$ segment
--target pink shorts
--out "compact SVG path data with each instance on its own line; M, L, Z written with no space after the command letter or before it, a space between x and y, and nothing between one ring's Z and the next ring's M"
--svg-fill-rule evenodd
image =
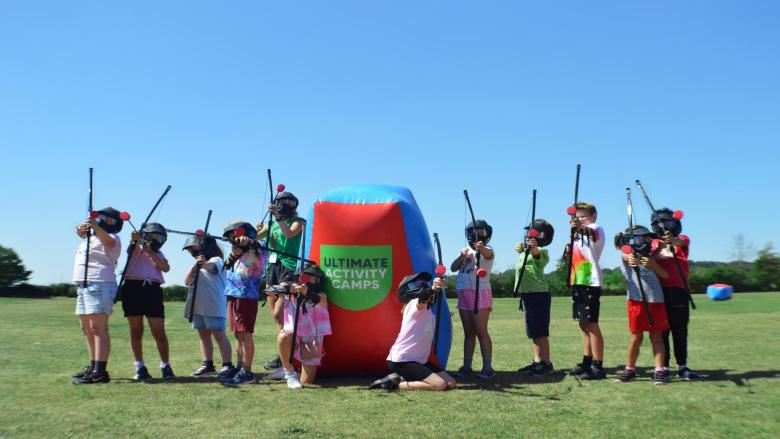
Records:
M458 298L458 308L460 309L473 310L475 302L475 290L473 289L457 290ZM479 298L478 309L492 309L492 291L488 289L481 289Z
M294 354L294 358L302 364L308 366L320 366L322 358L324 355L323 344L324 336L305 336L303 337L297 337L297 340Z

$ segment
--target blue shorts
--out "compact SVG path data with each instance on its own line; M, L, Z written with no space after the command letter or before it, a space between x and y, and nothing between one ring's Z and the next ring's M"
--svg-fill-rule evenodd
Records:
M112 282L89 282L86 288L79 285L77 289L76 309L75 314L80 315L95 314L104 313L110 316L113 312L114 299L117 291L117 284Z
M551 294L548 292L535 292L531 293L522 293L521 298L525 312L526 335L530 339L535 339L549 336L550 311L551 307Z
M226 327L227 319L222 317L204 316L197 314L193 315L192 325L193 329L218 330L224 331Z

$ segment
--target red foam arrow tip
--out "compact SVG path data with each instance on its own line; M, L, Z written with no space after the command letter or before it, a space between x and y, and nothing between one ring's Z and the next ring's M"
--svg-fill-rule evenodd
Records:
M131 216L128 212L124 211L119 214L120 218L124 221L129 221L131 218Z
M566 213L572 216L576 214L576 210L577 210L575 206L569 206L566 211L568 212Z
M195 234L198 235L203 235L206 233L201 229L199 229L195 231Z
M683 218L684 216L684 212L680 210L676 210L673 214L673 218L677 220L679 220Z
M98 211L91 211L89 214L90 219L97 219L100 214Z
M276 188L277 192L283 192L285 190L286 186L283 184L278 184Z
M627 254L633 253L632 252L633 250L631 246L629 245L623 245L621 248L622 253Z
M240 237L245 236L246 233L244 229L243 228L239 228L234 231L236 237Z
M481 269L478 269L476 274L478 278L483 278L487 276L487 270L483 268L479 268Z
M306 283L310 280L310 276L308 274L304 273L299 276L300 283Z
M529 234L529 236L534 238L538 236L539 232L535 229L530 229Z
M442 276L446 273L446 267L443 265L437 265L435 269L435 273L436 275L441 277Z

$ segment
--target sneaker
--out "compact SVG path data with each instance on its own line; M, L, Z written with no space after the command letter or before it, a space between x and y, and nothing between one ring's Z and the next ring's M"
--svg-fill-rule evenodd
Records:
M136 381L144 381L148 380L152 378L147 369L144 365L136 370L136 374L133 376L133 380Z
M86 375L86 374L92 370L91 365L86 365L82 370L71 375L72 379L77 379L81 378Z
M453 374L454 377L464 377L469 376L474 374L473 370L464 366L463 366L455 372Z
M590 369L583 372L574 376L579 379L582 380L601 380L606 379L606 374L603 368L599 368L594 365L591 365Z
M81 378L73 380L73 384L93 384L106 383L110 382L110 378L108 372L100 372L90 371Z
M277 357L270 361L265 364L264 367L267 370L274 370L282 367L281 359L278 355Z
M300 389L303 387L298 378L297 373L294 372L290 374L285 376L286 381L287 383L287 387L290 389Z
M662 370L658 370L654 372L652 383L655 385L663 385L667 384L669 380L669 376L668 371Z
M172 369L172 367L168 364L167 364L163 367L161 367L162 378L164 381L168 381L172 380L176 378Z
M249 372L242 368L238 373L236 373L232 380L222 381L222 384L233 386L237 386L245 384L251 384L256 382L256 379L253 373Z
M587 371L584 367L582 363L578 363L575 367L568 371L569 376L570 375L577 376L581 375Z
M492 368L487 368L489 369L482 369L478 374L477 372L476 377L482 379L486 379L495 377L496 373L495 372Z
M530 373L539 363L538 363L534 360L532 360L529 364L519 369L518 368L518 372L525 373Z
M548 375L554 372L554 369L552 363L539 362L541 363L536 363L536 366L527 373L531 376L541 376Z
M217 373L215 367L211 364L207 364L205 361L197 370L193 371L191 375L194 376L214 375Z
M699 374L696 373L686 367L685 367L677 371L677 377L684 380L691 381L697 381L701 379Z
M276 380L280 380L285 378L285 373L284 368L280 367L268 374L263 377L263 379Z
M617 382L628 382L635 381L638 376L635 370L625 369L617 373L615 380Z
M219 373L217 375L217 379L222 382L227 381L231 381L235 376L238 372L238 369L232 366L223 366Z
M373 382L369 387L370 390L379 389L383 389L387 391L391 391L398 390L399 385L401 378L398 374L392 373L384 377Z

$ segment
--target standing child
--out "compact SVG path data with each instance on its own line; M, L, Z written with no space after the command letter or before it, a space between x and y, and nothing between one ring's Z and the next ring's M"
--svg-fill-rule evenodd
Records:
M690 241L689 237L681 234L682 230L682 225L669 208L662 208L652 214L652 226L654 231L659 237L653 241L653 257L670 275L666 278L661 278L661 284L664 294L664 301L669 319L670 330L664 331L665 360L664 364L667 370L670 364L670 331L674 347L674 354L678 367L677 376L682 379L694 381L699 379L699 375L688 368L687 363L688 324L690 319L688 278L689 272L688 260ZM674 255L670 249L674 247Z
M144 381L152 379L143 361L143 351L144 315L146 317L160 356L161 379L168 380L175 378L169 359L169 345L164 326L164 305L161 285L164 281L162 273L171 270L168 261L160 250L167 238L167 233L164 227L157 223L149 223L139 232L133 231L131 235L132 243L128 253L129 261L125 281L122 287L122 307L130 328L130 342L136 372L133 379L137 381Z
M492 378L495 374L492 365L492 341L488 331L488 323L492 307L492 292L490 282L490 275L494 261L494 253L493 248L487 245L492 235L492 228L485 220L476 220L476 224L470 223L465 230L466 236L469 246L462 249L460 255L451 263L451 270L459 272L455 283L458 296L458 308L464 332L464 355L463 366L456 372L455 376L466 376L473 374L472 363L476 342L478 339L483 362L482 371L475 376L479 378ZM485 276L479 279L479 292L476 291L477 275L477 253L480 253L480 268L485 270ZM474 312L475 300L478 300L478 313Z
M264 225L258 224L258 237L267 236L266 241L267 246L271 250L266 268L265 284L267 288L278 286L287 288L291 285L297 262L296 258L300 253L302 232L305 222L297 213L298 199L291 192L282 192L277 195L275 204L269 204L268 208L269 212L274 218L270 231ZM267 298L276 326L277 331L281 332L284 323L283 318L284 300L279 300L279 295L275 293L273 289L267 289ZM264 364L265 369L271 370L278 369L282 366L279 356ZM274 250L284 253L272 252Z
M321 360L324 354L323 349L324 336L332 334L329 317L327 297L323 291L324 279L324 273L315 265L308 265L302 272L309 279L304 283L299 282L291 284L291 294L285 297L284 304L284 324L277 341L280 358L283 365L284 376L290 389L299 389L304 384L312 384L316 377L317 369L321 364ZM294 358L302 364L300 381L289 359L295 334L295 345ZM298 314L297 327L295 319ZM300 309L296 310L299 305Z
M76 230L77 235L84 240L80 245L75 257L73 280L77 286L76 314L79 318L80 327L84 334L90 359L90 363L81 371L72 375L74 384L108 383L110 379L107 369L107 363L110 351L108 320L113 311L113 305L117 287L115 273L121 250L121 243L118 234L122 228L123 223L118 210L108 207L98 211L98 216L79 225ZM91 229L92 236L87 240L87 232ZM89 255L87 264L87 251Z
M603 368L604 342L598 321L600 312L600 303L602 276L599 260L604 247L605 237L603 229L596 224L597 216L596 205L584 202L580 202L575 205L576 211L575 217L570 221L571 232L574 236L574 244L571 270L572 300L573 319L579 322L583 344L583 360L570 373L581 379L605 379L606 375ZM567 246L567 252L572 250Z
M399 298L414 297L404 305L402 322L398 336L387 357L388 368L392 373L384 378L376 381L368 388L373 389L383 388L388 391L397 390L419 390L442 391L455 388L456 384L455 380L439 367L428 360L431 353L435 321L435 316L431 309L444 282L443 278L436 278L431 285L432 276L425 271L405 277L398 286Z
M258 307L259 290L267 258L267 253L256 240L256 229L246 222L237 221L229 224L225 227L223 236L232 242L232 249L223 269L227 270L225 293L227 301L229 325L237 340L236 345L237 359L236 372L232 377L229 373L224 376L222 382L229 385L241 385L255 382L255 378L251 370L254 353L254 344L253 335Z
M525 245L517 244L515 249L520 255L516 272L515 291L520 291L522 304L525 315L526 336L533 341L533 348L534 358L528 366L523 367L518 371L537 376L549 374L554 371L550 358L549 341L549 331L551 300L551 295L548 283L544 276L544 269L549 261L549 255L547 249L541 247L548 245L552 242L554 231L553 227L544 219L536 219L531 227L535 232L535 237L529 235L526 239ZM521 283L518 285L520 273L525 260L525 267ZM529 252L527 258L524 252Z
M655 360L655 369L652 384L659 385L668 383L668 372L664 368L665 350L662 337L663 331L667 331L669 327L662 288L659 278L664 279L668 277L668 273L649 254L654 235L644 226L634 226L632 230L626 229L626 235L618 234L615 238L615 247L620 248L631 241L635 242L629 254L623 254L621 268L627 284L627 304L629 328L631 335L627 355L627 362L624 370L618 373L616 381L625 382L633 381L637 378L636 363L639 354L644 332L649 332ZM637 279L637 266L640 274Z
M231 346L225 331L227 319L225 288L225 276L222 250L218 246L214 238L193 236L187 239L183 249L188 251L196 259L196 264L187 272L184 283L189 287L187 300L184 311L184 317L189 319L191 309L194 311L192 315L192 327L198 331L202 361L202 365L192 373L193 376L212 375L217 373L214 365L212 337L217 343L222 361L222 367L219 373L219 377L234 376L235 372L232 360ZM197 291L194 291L194 278L199 269ZM193 295L195 295L195 303L192 307Z

